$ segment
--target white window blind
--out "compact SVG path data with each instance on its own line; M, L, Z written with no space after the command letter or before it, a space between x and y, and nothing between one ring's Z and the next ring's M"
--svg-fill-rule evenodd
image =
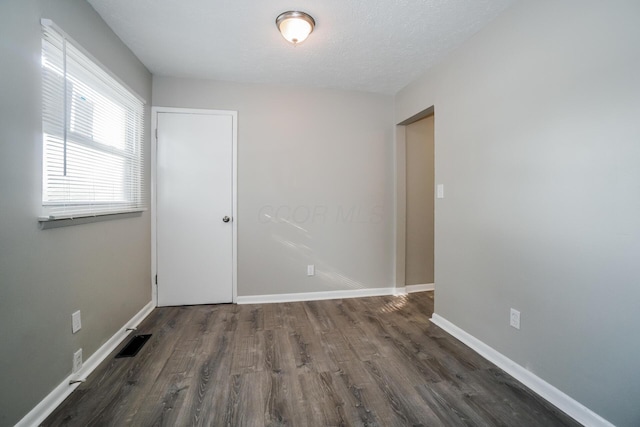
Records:
M43 25L42 50L43 138L43 220L48 220L139 211L144 210L146 201L143 179L144 103L71 42L67 36L52 25Z

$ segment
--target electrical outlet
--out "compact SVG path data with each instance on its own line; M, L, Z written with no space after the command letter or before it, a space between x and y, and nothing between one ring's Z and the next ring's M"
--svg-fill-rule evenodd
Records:
M307 268L307 276L314 276L315 274L315 269L314 265L308 265Z
M73 367L72 371L73 373L77 373L82 367L83 363L82 356L82 350L80 347L80 349L76 351L73 355Z
M74 334L78 332L81 328L81 314L80 309L72 314L72 333Z
M520 328L520 313L519 311L512 308L511 307L510 314L510 326L511 326L519 330Z

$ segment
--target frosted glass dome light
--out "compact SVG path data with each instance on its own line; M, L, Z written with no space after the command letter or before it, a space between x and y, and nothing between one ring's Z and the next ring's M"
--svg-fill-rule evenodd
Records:
M309 15L303 12L295 11L288 11L279 15L276 20L276 25L284 38L291 43L295 45L304 41L314 29L315 25L314 19Z

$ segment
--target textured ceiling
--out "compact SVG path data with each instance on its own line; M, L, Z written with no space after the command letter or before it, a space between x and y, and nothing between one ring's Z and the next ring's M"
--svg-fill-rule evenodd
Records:
M122 40L155 75L212 79L228 81L300 85L393 94L434 65L517 0L225 0L87 0ZM282 38L275 25L275 18L285 10L301 10L313 15L317 24L315 30L305 42L295 47Z

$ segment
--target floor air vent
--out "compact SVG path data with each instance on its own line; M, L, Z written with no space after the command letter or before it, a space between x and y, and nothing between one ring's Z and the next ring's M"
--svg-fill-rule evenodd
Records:
M127 344L115 357L116 358L134 357L144 345L153 334L148 334L146 335L137 335L131 338L131 339Z

